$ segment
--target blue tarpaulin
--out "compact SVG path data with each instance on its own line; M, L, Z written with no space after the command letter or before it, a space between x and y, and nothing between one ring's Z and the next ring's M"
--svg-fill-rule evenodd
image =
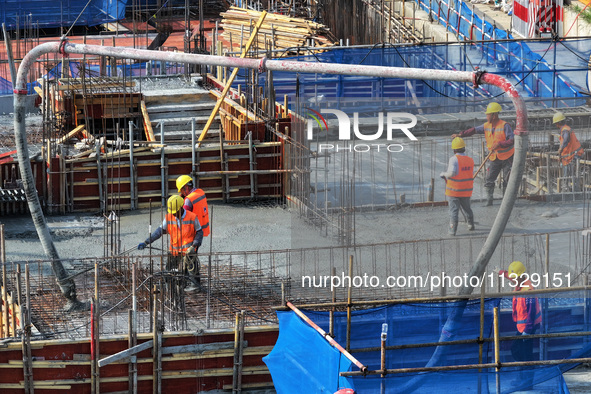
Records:
M275 388L278 394L303 393L328 393L332 394L341 388L349 388L345 379L338 376L340 371L349 371L352 365L350 361L334 348L315 330L293 313L287 312L278 312L279 325L280 329L278 340L271 353L263 359L271 372Z
M128 0L91 0L89 5L87 0L72 0L66 1L44 0L0 0L0 21L6 24L8 30L30 26L44 28L50 28L63 26L69 27L74 23L79 26L92 26L124 19Z
M432 362L436 347L443 350L441 356L432 366L447 366L479 364L479 344L474 340L480 336L480 305L478 301L458 303L400 304L364 310L353 311L351 322L351 354L371 370L380 370L380 336L383 322L388 324L386 367L392 369L424 367ZM339 388L353 388L359 393L446 393L450 392L475 393L509 393L521 390L534 389L538 392L562 394L569 392L561 373L577 365L565 363L558 365L549 365L510 367L504 366L497 372L495 368L431 372L388 374L384 379L379 375L340 377ZM278 341L272 352L265 359L279 393L305 393L336 392L339 371L358 370L351 362L344 369L342 357L340 363L336 350L315 331L292 312L279 312L280 332ZM571 333L588 331L590 322L583 319L583 309L590 306L588 299L540 299L546 320L538 333ZM591 345L585 336L576 335L559 338L532 339L534 352L532 361L587 357L591 354ZM484 316L483 337L489 340L482 343L482 363L494 363L493 322L493 310L496 306L505 311L501 316L500 326L501 338L515 335L515 325L511 316L511 299L486 299ZM406 347L412 344L438 343L445 328L449 317L459 306L464 308L459 322L449 334L456 340L471 340L467 343L441 346ZM342 345L346 343L346 312L334 312L335 340ZM501 363L514 362L514 348L518 340L503 340L500 347ZM322 328L328 331L329 313L303 310L308 317ZM375 350L356 351L370 348Z

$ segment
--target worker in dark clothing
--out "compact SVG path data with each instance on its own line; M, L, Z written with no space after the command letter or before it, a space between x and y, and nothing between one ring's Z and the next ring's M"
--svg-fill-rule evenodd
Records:
M493 203L493 197L495 182L499 174L503 171L503 180L502 189L504 194L506 188L512 166L514 151L514 134L510 125L498 117L502 109L500 105L495 102L491 102L487 107L486 113L487 121L482 125L468 129L458 134L453 134L452 137L467 137L476 134L484 134L486 140L490 163L488 167L485 183L486 195L486 202L485 206L491 206Z
M197 256L198 249L201 245L203 237L203 231L195 214L183 208L184 201L182 197L176 195L169 198L167 202L167 213L163 222L146 240L138 245L138 250L142 250L165 234L169 234L169 252L166 270L182 269L188 272L191 283L185 290L192 290L196 289L200 282L199 268Z

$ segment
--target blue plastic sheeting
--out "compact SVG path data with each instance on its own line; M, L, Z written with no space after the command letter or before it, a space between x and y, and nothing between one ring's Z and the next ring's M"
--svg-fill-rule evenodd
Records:
M484 43L473 44L481 49L483 57L500 68L500 74L508 73L522 85L527 95L534 97L581 97L580 87L587 85L580 82L580 77L568 78L574 70L585 78L587 73L584 68L587 64L591 50L591 46L587 40L581 40L575 43L576 50L569 48L574 42L554 41L550 40L546 42L516 42ZM512 35L501 29L497 28L472 11L470 4L466 2L449 0L439 1L416 0L420 7L431 15L438 22L461 39L479 41L501 39L514 39ZM557 71L562 73L554 75Z
M280 330L277 342L270 354L263 358L271 373L276 391L280 394L305 393L327 393L332 394L341 388L350 388L347 384L346 379L338 377L341 371L349 371L352 365L350 361L334 348L315 330L293 313L285 312L278 312L279 326Z
M480 336L480 305L478 301L470 302L396 305L352 312L351 328L351 354L371 370L380 370L380 337L383 322L388 324L387 347L394 346L440 342L444 331L444 341L459 340L473 340ZM360 393L465 392L497 393L497 373L493 367L479 372L475 369L456 371L389 374L384 379L379 375L360 376L347 378L349 385ZM479 364L479 345L475 342L468 344L457 344L437 347L432 346L387 350L386 365L388 369L475 364ZM563 364L551 366L521 367L502 367L498 375L500 393L509 393L518 390L534 389L546 393L569 393L561 373L577 365ZM583 310L590 307L589 299L575 298L540 299L544 317L543 327L537 333L563 333L589 331L590 322L583 320ZM561 338L533 339L533 360L552 360L570 358L588 357L591 353L591 344L588 338L579 336ZM493 307L501 307L500 326L501 338L516 335L516 328L511 316L511 299L490 299L485 302L484 339L493 339ZM302 382L307 379L306 374L295 372L289 365L294 364L305 366L310 362L310 353L317 359L329 358L324 349L319 347L315 350L302 350L300 360L293 353L288 356L290 364L277 364L272 371L274 382L282 381L285 374L290 373L290 382ZM335 312L335 340L342 345L346 343L346 312ZM501 341L500 355L502 363L516 361L513 355L522 341ZM323 329L328 330L329 312L302 311ZM495 363L493 340L482 343L482 363ZM301 346L310 340L311 334L301 334L291 347ZM281 348L273 349L275 359L281 360ZM355 349L375 348L375 351L356 352ZM448 318L454 314L459 317L450 325ZM292 330L297 328L293 326L288 336L296 335ZM283 329L280 324L280 339ZM285 319L284 312L279 318Z
M6 24L8 30L22 28L26 25L38 26L42 28L51 28L63 26L69 27L74 23L79 26L92 26L124 19L128 0L91 0L86 8L88 0L72 0L66 1L44 0L0 0L0 21Z
M0 95L12 95L14 90L11 82L1 77L0 78ZM27 90L27 94L33 94L35 93L34 88L34 86L40 86L40 85L36 80L35 82L29 83L26 84Z
M11 94L13 91L12 83L9 81L1 77L0 78L0 95L5 94Z
M583 105L586 101L580 91L586 91L587 61L591 52L591 40L555 42L550 40L533 43L510 42L486 43L482 44L464 43L444 45L438 44L402 47L387 47L355 48L339 47L319 54L298 56L288 59L296 61L434 69L468 71L479 69L503 76L513 83L524 97L553 98L542 104L549 107ZM317 97L324 98L443 98L458 105L458 98L463 98L466 102L487 101L491 98L503 97L504 93L496 86L484 85L475 90L471 84L448 81L429 81L342 75L293 73L273 71L273 86L278 97L285 94L313 100ZM246 70L241 69L234 83L234 87L245 82ZM266 86L266 74L259 74L259 86ZM568 103L560 103L558 98L568 99Z

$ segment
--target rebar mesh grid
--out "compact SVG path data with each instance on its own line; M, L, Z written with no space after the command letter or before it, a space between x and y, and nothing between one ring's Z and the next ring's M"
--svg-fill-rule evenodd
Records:
M274 308L287 300L299 303L315 303L347 300L349 288L343 282L336 286L335 279L349 275L349 261L352 260L352 274L353 278L351 292L353 301L362 301L457 295L463 281L486 237L467 238L445 239L337 247L247 252L200 254L201 288L196 291L185 291L186 277L177 271L167 271L160 268L165 265L166 255L142 257L128 255L108 258L66 261L75 280L78 298L86 301L98 295L96 304L100 311L100 335L126 335L129 331L130 311L133 307L133 265L136 265L136 332L152 332L154 300L165 331L197 331L207 328L225 328L234 326L235 313L244 310L247 325L277 323ZM509 262L519 259L528 267L528 272L541 275L536 287L566 287L583 285L589 272L588 235L583 238L578 230L552 233L504 236L491 259L483 283L486 293L509 292L512 288L501 286L497 270L505 269ZM90 311L63 312L67 301L62 295L51 272L49 261L19 263L29 267L31 291L29 295L35 338L77 338L90 336ZM7 263L7 290L16 295L16 262ZM433 277L448 277L449 283L433 282ZM365 278L379 278L379 285L361 281ZM548 245L568 245L566 249L555 250ZM546 250L550 251L552 258L546 269ZM25 288L25 277L21 274L21 289ZM394 278L391 285L385 285L387 278ZM556 274L560 275L561 283L555 282ZM544 273L549 273L548 280L544 280Z

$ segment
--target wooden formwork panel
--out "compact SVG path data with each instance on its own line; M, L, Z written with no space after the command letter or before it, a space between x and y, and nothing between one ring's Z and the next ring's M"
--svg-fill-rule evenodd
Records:
M198 334L182 332L164 334L162 341L162 392L197 392L232 388L234 347L234 330L213 330ZM90 338L78 340L33 341L31 347L34 385L36 393L53 392L62 392L91 393L91 365ZM272 378L262 358L270 352L278 337L278 326L267 326L265 327L246 327L244 335L243 366L242 385L272 388ZM0 350L0 393L23 393L24 384L22 348L20 342L9 344ZM129 364L126 360L100 367L100 392L122 392L128 390ZM153 361L152 348L137 353L138 393L152 393ZM129 349L128 339L124 337L100 338L100 358ZM152 334L139 334L138 345L152 339ZM194 350L194 346L209 346L211 350Z
M154 204L159 205L162 199L177 193L176 182L178 176L191 174L193 170L191 149L175 151L165 151L164 164L160 152L150 150L134 153L133 176L133 186L129 152L117 157L109 156L100 159L102 193L107 195L107 205L122 209L130 209L132 193L135 197L134 206L141 208ZM195 173L212 173L197 176L197 183L210 200L229 198L250 198L252 195L250 174L235 174L223 175L215 172L223 170L230 171L246 171L251 169L249 147L244 145L224 146L224 155L227 159L227 164L223 166L220 160L220 150L212 148L199 150L196 156ZM61 166L65 168L67 182L62 181L57 174L53 174L52 188L54 201L59 201L64 194L69 200L63 203L73 211L91 211L100 209L99 176L96 158L70 160ZM263 173L268 170L279 170L283 168L282 143L263 143L254 145L252 154L255 162L253 169L263 172L253 176L255 195L259 198L274 198L282 195L282 175ZM162 189L163 175L165 180L164 193ZM228 185L224 193L223 182ZM53 164L59 166L59 160Z
M0 188L10 189L21 179L18 161L14 160L4 160L0 165ZM40 201L44 202L44 182L46 162L32 161L31 164L35 185ZM4 201L0 201L0 216L26 213L28 210L28 205L26 201L10 202ZM13 156L17 156L15 152Z

